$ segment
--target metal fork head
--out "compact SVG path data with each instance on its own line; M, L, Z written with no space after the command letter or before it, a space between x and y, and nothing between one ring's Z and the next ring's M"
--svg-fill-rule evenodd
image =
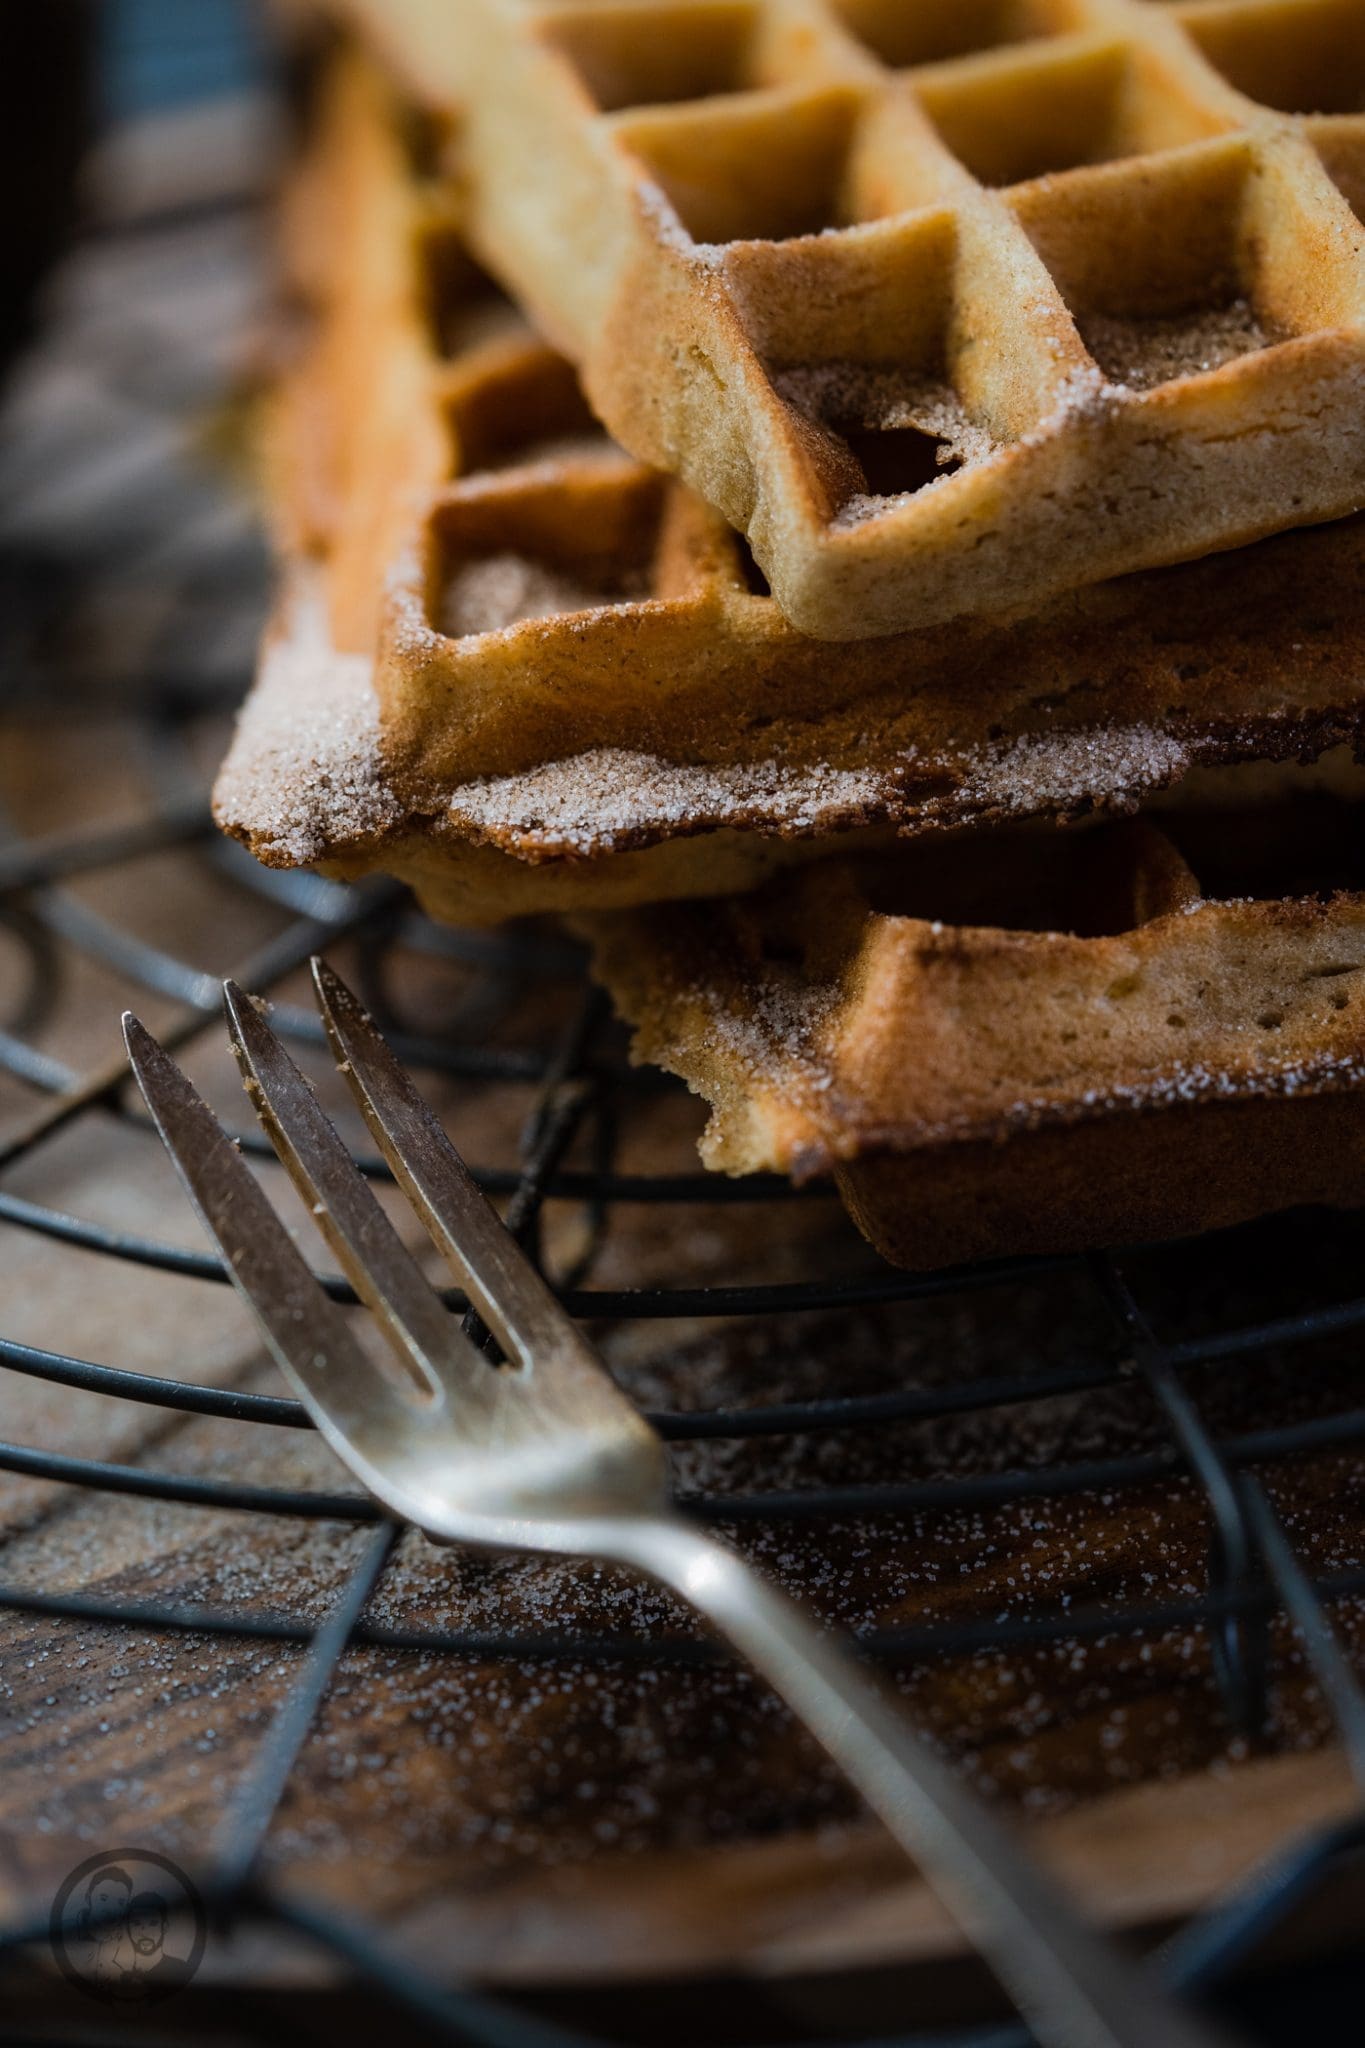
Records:
M132 1016L124 1020L130 1061L149 1108L200 1218L259 1320L278 1365L326 1439L381 1503L440 1539L535 1550L578 1551L593 1547L592 1530L624 1515L659 1514L667 1497L663 1448L481 1194L442 1128L355 998L321 961L314 964L318 1000L339 1067L417 1216L508 1356L499 1367L478 1350L407 1250L297 1066L252 1001L229 983L225 991L231 1042L257 1115L361 1300L371 1308L397 1363L387 1373L365 1353L345 1313L325 1295L245 1162L179 1069Z

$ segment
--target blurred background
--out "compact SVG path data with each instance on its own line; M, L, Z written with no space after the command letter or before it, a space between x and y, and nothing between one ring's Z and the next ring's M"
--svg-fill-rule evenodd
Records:
M56 687L105 703L173 668L179 687L239 699L268 590L265 553L245 480L243 410L262 368L268 242L265 207L277 160L280 122L266 76L267 37L258 11L229 0L0 0L8 57L0 72L0 148L10 156L4 175L0 365L5 405L0 433L0 648L7 711L40 710Z
M86 211L98 208L98 197L78 172L86 149L115 123L187 109L203 101L246 98L259 86L264 50L259 20L240 0L54 0L2 0L7 56L0 82L3 147L10 157L4 181L6 290L0 303L0 344L9 354L22 338L34 308L33 291L84 200Z
M242 0L106 0L101 7L97 2L97 34L103 111L114 118L179 107L204 98L249 90L258 80L263 54L259 22Z

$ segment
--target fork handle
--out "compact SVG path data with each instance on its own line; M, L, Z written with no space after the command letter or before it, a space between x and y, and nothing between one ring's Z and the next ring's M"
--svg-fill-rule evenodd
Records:
M1148 1970L1083 1922L1051 1879L1020 1850L1012 1833L915 1732L890 1690L729 1549L680 1520L623 1520L607 1553L666 1584L709 1621L769 1683L837 1764L929 1879L1047 2048L1228 2048L1228 2038L1177 2004Z

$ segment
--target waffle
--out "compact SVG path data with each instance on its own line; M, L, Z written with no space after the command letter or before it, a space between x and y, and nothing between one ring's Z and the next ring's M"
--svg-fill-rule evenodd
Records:
M1017 1252L1054 1252L1205 1230L1299 1203L1365 1202L1365 871L1359 807L1323 796L1267 809L1184 810L1072 832L990 833L902 849L891 860L830 862L741 900L679 907L665 922L635 912L592 920L598 974L636 1030L635 1055L681 1074L713 1107L701 1149L707 1165L728 1172L834 1173L853 1218L887 1259L916 1269Z
M806 634L849 641L1027 604L1131 570L1188 559L1365 504L1365 239L1358 210L1365 171L1365 0L914 0L556 0L337 0L420 90L460 114L457 166L475 247L555 344L581 365L592 407L633 454L688 481L743 531L786 616Z
M1365 521L1347 521L1056 600L1036 614L829 648L794 632L762 587L742 541L686 487L625 458L594 425L573 375L469 260L449 194L428 175L433 140L362 63L346 57L331 69L310 148L289 197L287 248L305 339L269 422L267 471L286 584L254 693L216 790L219 820L270 865L320 864L350 875L379 865L410 880L436 915L467 920L745 889L829 842L1129 805L1196 769L1253 759L1293 761L1344 743L1365 748Z

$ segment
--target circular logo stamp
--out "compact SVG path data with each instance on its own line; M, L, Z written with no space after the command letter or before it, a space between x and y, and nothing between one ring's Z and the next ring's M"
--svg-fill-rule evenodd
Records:
M171 1996L190 1982L201 1962L206 1942L206 1917L201 1899L191 1880L170 1859L148 1850L125 1848L94 1855L70 1873L55 1896L49 1921L53 1956L68 1981L92 1998L107 2004L150 2004Z

